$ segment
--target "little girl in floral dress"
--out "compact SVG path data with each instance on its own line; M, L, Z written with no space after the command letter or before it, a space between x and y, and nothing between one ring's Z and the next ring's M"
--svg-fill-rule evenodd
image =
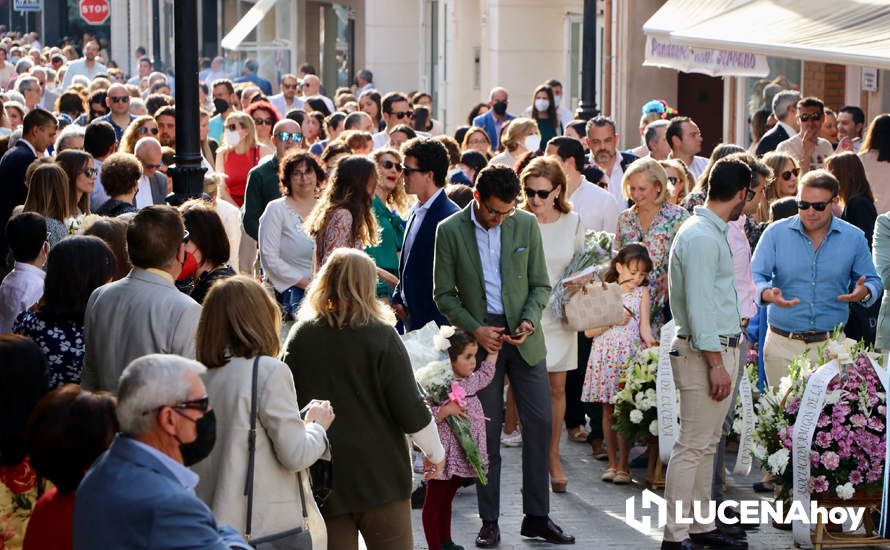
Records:
M627 312L623 324L591 328L585 331L585 335L593 340L582 392L582 401L602 403L602 427L608 455L608 467L600 479L618 484L627 484L631 482L628 463L629 447L626 441L612 429L614 399L619 390L618 385L622 369L626 361L636 353L642 343L648 346L658 345L652 335L650 320L650 299L647 289L649 272L654 268L646 246L638 243L631 243L624 246L612 260L610 266L603 279L607 282L618 282L623 291L623 302Z
M452 501L458 489L466 479L477 477L446 419L450 416L470 419L472 436L479 450L484 468L488 467L485 418L481 404L476 394L490 383L494 376L497 353L489 353L476 370L478 345L472 335L460 329L453 329L453 334L448 339L449 346L447 350L456 382L463 394L463 406L453 399L440 406L430 404L437 423L439 435L446 452L444 473L428 481L423 508L422 519L425 534L430 550L463 550L461 546L455 544L451 537L451 515Z

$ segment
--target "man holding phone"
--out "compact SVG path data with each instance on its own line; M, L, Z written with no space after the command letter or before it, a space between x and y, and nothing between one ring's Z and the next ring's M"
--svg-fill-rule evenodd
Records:
M486 548L496 547L501 539L498 524L500 497L500 434L503 422L503 395L505 374L514 390L523 429L523 473L522 492L524 516L521 529L522 536L539 537L556 544L574 544L574 537L565 533L549 518L548 455L551 427L550 389L545 362L546 352L543 334L539 330L541 315L551 292L539 228L533 215L515 208L521 185L514 171L508 167L489 166L479 173L473 200L466 208L441 222L436 233L433 295L438 308L452 324L472 333L478 342L482 358L489 351L500 350L493 381L478 393L485 415L492 420L486 424L487 449L489 454L488 485L477 485L479 512L483 525L476 539L476 546Z

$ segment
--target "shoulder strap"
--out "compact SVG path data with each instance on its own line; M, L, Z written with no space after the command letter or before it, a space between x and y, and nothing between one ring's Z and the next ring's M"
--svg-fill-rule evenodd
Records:
M253 489L255 456L256 434L257 406L257 391L258 365L260 357L259 355L254 359L252 371L251 401L250 422L250 427L248 437L248 460L246 481L244 493L247 497L247 511L245 535L245 539L249 542L251 533L252 519Z

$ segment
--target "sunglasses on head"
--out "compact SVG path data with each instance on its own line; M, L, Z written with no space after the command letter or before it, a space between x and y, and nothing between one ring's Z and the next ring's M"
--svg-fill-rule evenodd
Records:
M108 97L112 103L128 103L130 99L130 96L126 95L124 96L108 96Z
M143 135L150 133L154 135L156 135L159 133L159 129L155 127L149 127L143 126L138 129L139 133Z
M799 168L793 168L795 169L781 172L781 176L783 180L788 181L792 178L792 176L796 177L798 176L800 171Z
M95 176L99 173L99 170L95 168L91 167L84 169L83 172L88 178L91 178Z
M814 113L810 114L802 113L804 114L799 114L799 118L801 122L806 122L812 120L814 121L822 119L824 113Z
M536 196L541 199L545 199L549 197L555 189L555 188L548 190L536 190L528 188L525 188L524 192L528 198L532 198Z
M282 142L286 142L291 141L291 142L300 143L303 138L303 134L296 132L280 132L275 135L276 139Z
M796 201L797 206L799 210L807 210L812 207L818 212L822 212L833 202L834 198L829 201L818 202Z
M410 110L408 111L400 111L391 113L396 117L396 118L400 120L406 117L410 118L409 119L414 117L414 112Z
M271 126L274 124L274 120L271 118L255 118L254 121L255 125L260 126Z
M388 160L383 160L381 163L382 168L388 170L393 169L400 174L405 168L402 164Z

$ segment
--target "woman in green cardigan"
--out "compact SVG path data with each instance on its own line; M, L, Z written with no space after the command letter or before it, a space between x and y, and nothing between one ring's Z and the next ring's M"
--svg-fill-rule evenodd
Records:
M359 531L370 549L409 550L413 548L410 502L413 481L407 433L436 467L427 477L436 476L444 465L444 451L429 409L419 394L407 353L394 328L395 318L391 310L375 298L376 267L368 255L356 249L338 248L332 252L311 284L286 343L285 361L292 371L297 392L302 403L312 399L329 400L337 412L337 421L327 433L331 446L333 471L331 495L320 506L327 527L329 548L356 548Z
M404 188L402 158L399 152L391 147L374 151L372 157L377 167L378 176L372 206L380 231L380 243L366 249L367 254L374 260L378 268L390 273L397 281L399 265L399 255L404 238L405 226L404 216L408 207L408 198ZM395 287L388 282L378 277L377 286L377 297L387 302Z

